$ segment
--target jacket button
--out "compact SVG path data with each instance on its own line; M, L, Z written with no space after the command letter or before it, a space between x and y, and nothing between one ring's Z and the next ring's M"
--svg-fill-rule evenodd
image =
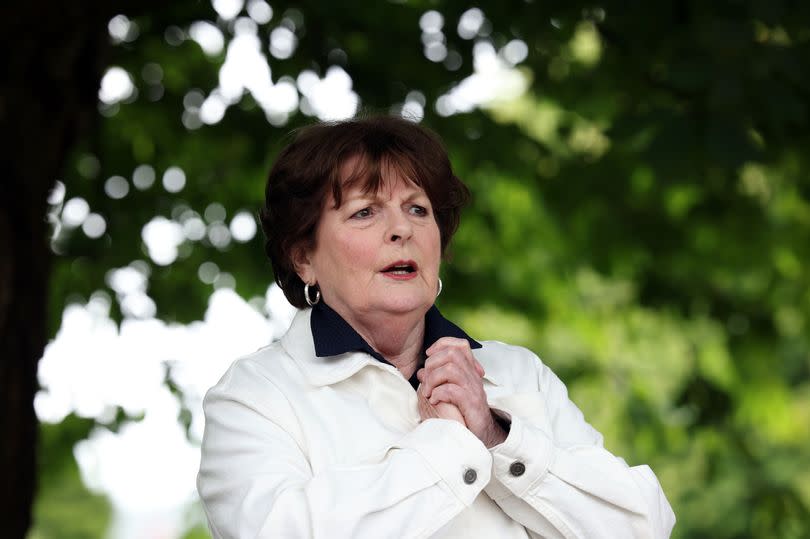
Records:
M509 470L512 476L522 476L525 471L525 465L519 461L514 461L510 466Z
M463 478L465 483L468 484L473 484L477 479L477 473L474 469L470 468L465 471Z

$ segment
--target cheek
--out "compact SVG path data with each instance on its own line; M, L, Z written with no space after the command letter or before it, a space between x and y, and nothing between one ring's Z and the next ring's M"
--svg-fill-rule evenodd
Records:
M430 254L431 260L436 264L437 268L441 259L441 239L439 230L437 225L433 225L432 229L427 242L426 249Z
M336 247L335 251L338 263L345 268L351 268L356 271L373 270L377 261L378 254L378 246L367 238L363 231L353 230L335 237Z

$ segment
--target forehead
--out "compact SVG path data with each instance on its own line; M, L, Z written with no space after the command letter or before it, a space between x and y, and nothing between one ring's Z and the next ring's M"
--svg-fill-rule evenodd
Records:
M426 194L409 163L391 156L383 155L376 159L363 155L356 154L349 157L340 165L338 181L333 186L333 198L336 206L339 206L342 198L378 195L391 196L394 190L402 189L407 195L416 194Z

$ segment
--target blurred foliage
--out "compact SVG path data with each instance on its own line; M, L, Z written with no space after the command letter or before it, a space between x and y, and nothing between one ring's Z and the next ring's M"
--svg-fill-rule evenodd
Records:
M70 416L58 425L42 425L40 432L39 465L38 471L41 488L34 507L34 516L35 526L29 535L29 539L69 538L74 539L95 539L103 536L109 524L109 504L104 496L92 494L85 489L80 478L78 466L73 457L72 449L75 444L88 436L93 425L93 421Z
M808 537L810 528L810 275L806 268L810 255L810 4L782 0L625 2L530 1L488 2L482 7L496 49L517 37L527 43L530 55L519 67L531 84L522 98L451 117L437 115L431 104L472 71L472 42L459 38L455 24L470 5L453 0L378 2L349 0L342 2L272 3L273 19L258 28L265 47L269 32L287 18L297 21L298 50L286 61L269 57L274 79L310 68L321 74L337 59L343 63L365 108L386 111L417 89L427 97L425 122L443 136L458 172L474 193L444 270L443 310L478 338L499 339L533 348L567 384L573 399L605 437L608 447L631 463L649 463L658 476L678 517L674 538ZM209 4L182 1L134 19L141 32L135 41L115 45L111 62L132 74L139 97L104 110L95 137L82 141L64 175L68 197L81 196L108 221L105 237L92 241L78 231L58 241L51 293L52 333L66 302L104 287L105 272L146 256L140 229L156 214L170 218L186 206L202 214L209 203L220 202L230 215L261 205L264 177L289 130L313 120L297 112L284 127L273 127L248 95L217 124L187 131L181 120L184 96L195 87L206 94L214 88L225 53L208 57L193 40L167 45L166 29L209 19L231 36L232 24L219 20ZM150 292L164 320L199 320L212 288L196 279L199 264L209 260L236 277L236 291L246 298L263 294L272 277L259 238L217 250L205 240L181 247L181 257L167 268L151 264ZM52 531L65 514L99 515L91 499L64 500L75 487L60 479L54 462L72 470L70 435L59 445L48 431L74 426L46 427L36 539L87 535ZM116 201L104 195L104 180L113 175L128 177L144 162L161 172L173 164L184 169L189 182L179 194L167 193L159 184ZM425 59L418 18L430 8L444 14L446 46L463 58L458 71ZM144 81L145 65L161 66L162 82Z

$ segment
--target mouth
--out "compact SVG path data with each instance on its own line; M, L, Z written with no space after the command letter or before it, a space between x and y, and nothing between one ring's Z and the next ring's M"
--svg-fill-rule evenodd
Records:
M380 272L393 277L402 277L415 276L419 266L412 260L399 260L387 266Z

